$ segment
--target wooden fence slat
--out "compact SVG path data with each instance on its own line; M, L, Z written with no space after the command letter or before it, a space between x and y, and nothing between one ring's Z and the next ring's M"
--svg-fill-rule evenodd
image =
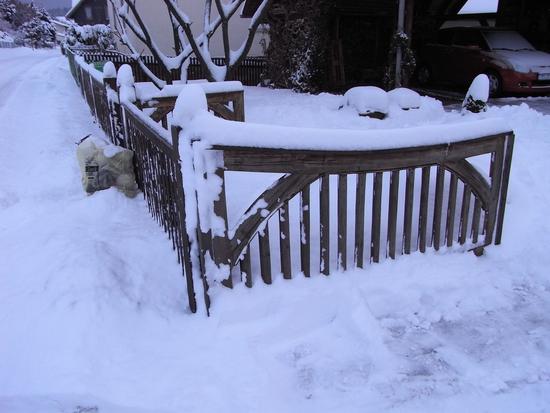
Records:
M495 238L495 245L499 245L501 243L505 211L511 166L515 136L513 135L506 135L505 157L504 162L502 176L500 197L498 203L499 205L497 217L497 226Z
M270 249L269 230L269 224L267 221L264 229L258 233L259 248L260 262L260 270L262 279L265 284L272 284L271 267Z
M439 164L437 168L436 185L434 207L433 225L432 238L432 243L435 250L439 250L440 246L441 226L442 215L443 193L444 183L445 169Z
M356 195L355 218L355 238L354 261L356 267L363 268L364 258L364 238L365 204L366 182L366 174L364 173L357 174Z
M456 174L452 173L450 182L447 212L446 223L446 243L447 247L452 247L454 236L454 228L456 207L457 189L457 178Z
M338 249L337 266L338 270L346 271L347 267L347 174L340 174L338 177L338 199L337 201L338 205L337 209L338 219Z
M415 173L415 169L409 168L406 173L405 207L404 212L403 250L405 254L410 254L411 250L412 228L412 216L414 201L414 189Z
M476 245L478 241L480 222L481 208L481 204L480 200L476 197L475 198L474 207L474 211L472 221L472 242Z
M320 272L325 275L330 275L330 196L329 192L330 184L329 179L330 179L328 174L323 174L320 179Z
M467 235L469 216L471 196L472 192L470 187L465 183L464 189L461 210L461 214L459 232L459 241L460 245L464 245L466 241Z
M371 232L371 262L378 263L380 254L380 240L381 218L381 209L383 178L383 172L376 172L374 176L373 193L373 205L372 209Z
M289 206L288 201L284 203L284 206L279 209L279 228L280 250L280 257L281 271L283 275L284 279L291 279L291 264L290 241L289 216Z
M252 277L252 273L250 255L250 246L247 246L246 251L240 262L241 277L243 277L244 275L245 283L246 287L251 288L252 288L253 284Z
M310 224L310 185L307 185L300 193L300 248L301 270L305 277L310 277L310 253L311 247Z
M419 220L419 233L418 237L419 251L423 253L426 251L427 237L428 208L428 201L430 186L430 173L431 167L427 166L422 168L422 172L421 193L420 197Z
M390 190L389 197L388 220L388 233L387 240L388 246L387 251L389 258L395 259L396 254L396 242L397 220L398 199L399 183L399 170L395 171L392 171L390 175Z

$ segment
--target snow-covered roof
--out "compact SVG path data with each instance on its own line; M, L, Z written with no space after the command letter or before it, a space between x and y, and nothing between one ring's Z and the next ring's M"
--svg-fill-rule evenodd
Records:
M67 13L65 16L67 18L72 18L73 16L76 12L87 0L72 0L72 7Z

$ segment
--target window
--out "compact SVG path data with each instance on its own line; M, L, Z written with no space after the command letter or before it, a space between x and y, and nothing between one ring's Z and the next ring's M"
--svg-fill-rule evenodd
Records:
M88 20L92 20L93 17L92 8L91 6L86 6L84 9L85 14L85 18Z
M462 31L457 31L454 40L453 44L458 46L471 47L478 47L486 50L486 46L483 38L478 31L470 30L460 30Z

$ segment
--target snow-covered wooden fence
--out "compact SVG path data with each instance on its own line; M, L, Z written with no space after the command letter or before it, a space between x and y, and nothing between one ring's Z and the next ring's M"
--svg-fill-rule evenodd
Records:
M72 72L94 116L113 141L134 150L137 180L152 214L173 242L186 281L190 310L197 311L196 286L201 285L207 312L210 305L209 286L217 281L230 288L241 279L248 288L259 281L270 285L278 274L285 279L359 268L401 255L450 248L481 254L486 246L501 242L514 135L492 120L400 130L348 131L311 130L231 122L225 119L244 120L242 93L231 84L204 92L209 99L208 108L218 114L217 119L204 112L186 123L180 119L167 119L166 114L175 104L174 96L164 93L119 101L123 90L115 91L116 79L102 78L82 60L69 58ZM228 218L228 207L237 196L227 184L226 174L239 173L251 176L267 172L281 175L260 194L232 224Z

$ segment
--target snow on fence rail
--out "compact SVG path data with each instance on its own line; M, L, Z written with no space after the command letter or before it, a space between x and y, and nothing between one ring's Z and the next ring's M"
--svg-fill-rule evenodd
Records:
M190 310L197 311L196 286L201 285L207 313L210 305L209 285L217 281L230 288L240 279L250 288L258 281L269 285L280 272L285 280L301 274L306 277L359 267L418 251L423 253L429 249L454 248L482 253L485 246L501 242L514 135L491 121L472 122L420 130L424 136L407 145L403 138L415 130L383 131L324 131L229 122L202 113L182 127L172 125L170 132L137 106L148 102L150 108L157 97L143 101L118 103L114 79L105 79L102 91L93 69L70 58L72 72L93 113L112 140L134 150L138 183L152 214L168 234L178 255L186 281ZM254 174L266 172L283 174L251 204L232 227L228 219L228 205L234 195L226 185L226 173ZM487 172L480 170L476 160L484 154L490 159ZM175 102L163 103L162 114ZM109 122L105 114L105 107L110 111Z

